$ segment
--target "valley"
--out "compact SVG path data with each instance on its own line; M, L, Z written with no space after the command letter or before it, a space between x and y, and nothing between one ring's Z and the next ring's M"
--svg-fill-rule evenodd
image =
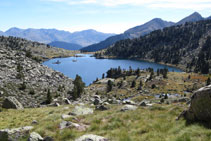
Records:
M0 141L144 141L209 141L211 137L211 101L211 48L211 20L203 17L196 12L177 22L171 22L156 18L142 25L131 28L122 34L106 34L92 30L87 30L72 33L54 29L23 29L13 28L5 32L0 32L4 36L0 36Z

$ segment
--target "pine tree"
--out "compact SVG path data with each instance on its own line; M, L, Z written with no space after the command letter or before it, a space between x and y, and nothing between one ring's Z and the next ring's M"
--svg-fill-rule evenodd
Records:
M74 87L72 93L72 97L74 100L80 97L81 95L84 91L85 84L82 80L82 78L78 75L76 75L76 77L73 83L74 85Z
M210 86L211 81L210 77L209 77L206 82L207 87L209 84Z
M111 91L113 86L113 83L110 79L107 84L107 92L110 92Z
M134 79L132 82L131 88L137 87L136 86L136 81Z
M46 104L50 104L52 102L52 98L51 94L50 89L48 89L47 96Z

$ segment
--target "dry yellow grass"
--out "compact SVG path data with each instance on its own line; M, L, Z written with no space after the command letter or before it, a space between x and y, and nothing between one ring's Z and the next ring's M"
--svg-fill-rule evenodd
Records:
M198 124L186 125L186 121L182 119L178 121L175 120L176 118L185 107L185 105L154 105L153 107L143 108L140 107L135 111L120 112L121 106L117 106L113 105L115 106L110 106L110 110L104 111L95 111L94 114L83 116L77 117L79 121L89 126L86 131L78 131L75 129L67 129L61 130L57 127L62 120L60 116L64 113L70 112L73 106L67 106L71 108L65 111L64 106L59 107L45 108L31 109L27 109L20 111L14 110L10 110L4 111L0 113L0 129L11 128L30 125L33 120L37 120L39 124L34 126L36 127L32 130L39 133L43 136L51 136L57 141L71 141L80 136L84 134L95 134L107 137L113 141L145 141L143 140L152 141L197 141L201 140L205 141L209 141L211 137L211 130L204 127ZM70 121L77 122L73 119L67 119Z

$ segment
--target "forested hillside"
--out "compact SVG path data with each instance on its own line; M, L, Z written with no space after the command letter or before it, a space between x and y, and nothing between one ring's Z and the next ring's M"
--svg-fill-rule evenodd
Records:
M105 55L117 57L122 58L132 58L148 60L152 61L165 63L172 64L176 65L188 71L192 71L204 73L209 73L211 64L211 20L205 20L203 21L195 22L191 23L187 23L183 25L181 25L165 28L162 30L158 30L153 32L148 35L135 39L131 40L129 39L120 41L115 44L111 47L106 50Z

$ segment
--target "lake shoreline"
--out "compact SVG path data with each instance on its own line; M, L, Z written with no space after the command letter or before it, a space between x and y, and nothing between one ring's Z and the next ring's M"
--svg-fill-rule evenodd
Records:
M143 59L131 57L132 58L125 58L113 56L101 56L99 57L94 57L97 59L126 59L130 60L143 61L151 63L154 63L167 66L169 67L173 67L181 70L184 72L186 72L185 66L179 65L181 66L179 66L172 64L167 63L169 64L167 64L163 62L156 62L152 60L148 59Z

